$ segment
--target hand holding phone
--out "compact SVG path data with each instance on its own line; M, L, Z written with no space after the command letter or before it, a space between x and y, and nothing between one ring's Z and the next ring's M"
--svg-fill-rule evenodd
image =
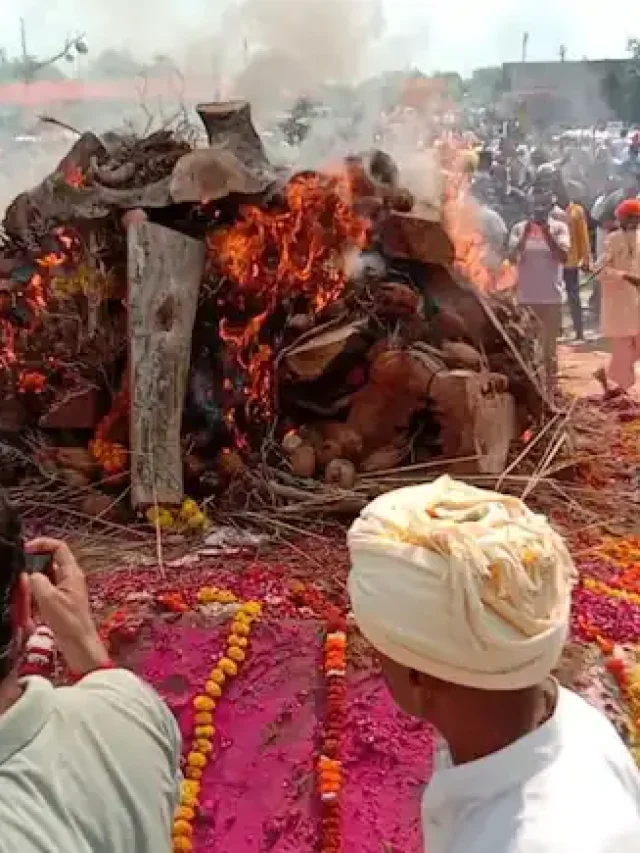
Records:
M47 577L52 582L54 582L55 576L53 562L53 555L50 553L33 553L26 551L25 556L24 572L30 576L34 574L41 574Z
M26 571L30 576L31 591L41 617L53 632L59 649L71 670L79 675L92 671L109 661L109 656L100 638L91 614L88 594L84 575L68 546L59 540L43 538L29 543L25 548L33 569Z

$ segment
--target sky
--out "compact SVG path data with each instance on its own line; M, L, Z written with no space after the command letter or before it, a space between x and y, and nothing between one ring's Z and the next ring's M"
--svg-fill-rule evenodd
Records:
M19 17L25 18L30 53L41 55L56 49L67 35L85 31L92 54L108 47L127 47L144 58L159 52L173 54L179 61L208 62L212 54L241 56L246 37L251 49L272 41L303 58L311 53L322 54L330 68L339 56L345 57L345 72L362 75L384 68L418 66L426 71L455 70L467 75L474 67L520 60L523 32L529 32L529 60L557 59L561 44L566 46L568 59L597 58L623 55L628 37L640 36L637 0L619 0L611 6L598 0L448 0L444 3L431 0L0 0L0 45L17 54L20 48ZM382 21L384 34L377 42L371 33L380 32ZM382 6L376 17L376 3Z

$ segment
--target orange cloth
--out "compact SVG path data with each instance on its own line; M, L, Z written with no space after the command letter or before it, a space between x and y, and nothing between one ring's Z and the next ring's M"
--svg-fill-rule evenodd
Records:
M567 222L570 233L570 248L566 264L566 267L574 269L584 265L585 266L589 265L591 258L589 237L587 221L585 213L581 205L571 202L567 209Z
M616 217L619 221L626 218L633 217L640 218L640 199L636 198L630 198L622 202L616 209L615 213Z

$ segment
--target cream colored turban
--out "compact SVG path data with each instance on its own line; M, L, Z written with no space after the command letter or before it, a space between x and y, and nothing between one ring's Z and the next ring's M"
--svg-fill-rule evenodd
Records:
M398 490L374 500L353 524L348 535L352 567L348 583L353 611L361 631L380 652L399 663L445 681L482 689L511 690L533 686L546 678L559 660L569 627L570 595L576 570L564 542L543 517L530 511L519 499L483 490L443 477L432 483Z

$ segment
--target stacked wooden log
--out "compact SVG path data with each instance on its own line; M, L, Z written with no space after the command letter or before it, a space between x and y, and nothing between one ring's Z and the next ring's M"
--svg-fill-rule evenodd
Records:
M80 261L88 271L73 296L80 333L72 343L68 333L58 334L55 371L33 347L69 308L69 298L49 293L47 305L18 340L17 358L48 377L46 391L38 396L12 393L6 379L1 430L15 432L36 424L50 442L87 442L94 432L128 451L132 503L136 508L182 502L186 477L190 488L225 488L257 451L263 463L286 465L296 477L322 477L330 488L350 489L360 476L398 466L408 458L471 458L474 469L495 474L505 467L512 439L547 410L534 324L507 296L483 297L453 272L453 246L434 208L402 187L400 169L382 151L351 158L345 164L354 209L371 223L371 240L359 269L329 303L313 311L308 296L248 297L230 305L227 295L238 286L222 274L208 236L242 216L243 204L277 210L287 202L287 176L278 174L268 162L247 103L202 104L198 110L210 143L200 149L164 130L141 140L84 133L52 174L37 187L20 195L7 210L3 226L8 239L0 258L0 292L11 293L11 307L22 298L18 273L42 255L43 242L54 229L70 229L83 247L83 257L61 265L52 280L68 284L77 279ZM258 324L257 351L268 354L274 405L268 422L248 422L243 389L249 365L234 358L223 333L231 316L246 330ZM125 388L129 419L111 418L107 437L103 419L118 388ZM100 479L99 465L83 456L82 478ZM0 300L0 325L13 322ZM102 363L89 357L101 341ZM67 464L70 455L48 455ZM102 281L100 293L90 283Z

